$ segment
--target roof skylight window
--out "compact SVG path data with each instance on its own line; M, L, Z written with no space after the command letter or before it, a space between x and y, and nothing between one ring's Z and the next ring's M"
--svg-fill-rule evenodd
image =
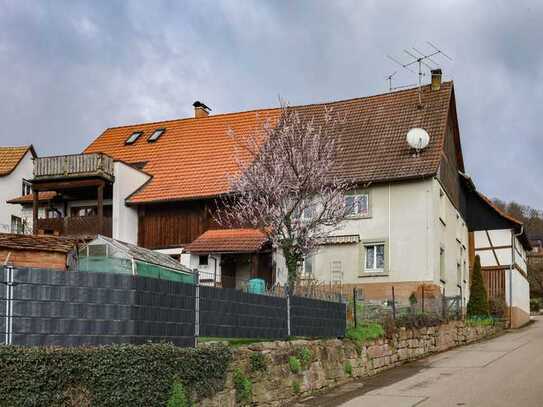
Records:
M125 144L132 144L136 142L139 137L144 133L140 131L136 132L133 132L126 141Z
M148 142L154 142L158 140L166 130L165 128L159 128L154 131L148 139Z

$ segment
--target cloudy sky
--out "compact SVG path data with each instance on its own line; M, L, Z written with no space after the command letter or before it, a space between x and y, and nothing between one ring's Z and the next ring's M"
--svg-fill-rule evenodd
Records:
M312 103L363 96L387 91L385 76L399 68L386 58L387 53L406 60L402 50L413 46L428 51L427 39L438 45L454 58L453 63L440 58L446 79L454 79L466 167L482 191L490 195L543 208L543 160L542 133L537 119L543 117L543 54L541 50L543 2L513 1L316 1L136 1L51 1L0 0L0 145L34 144L40 155L79 152L108 126L191 116L193 100L200 99L218 113L276 106L279 93L293 104ZM414 83L417 77L408 72L399 72L395 85Z

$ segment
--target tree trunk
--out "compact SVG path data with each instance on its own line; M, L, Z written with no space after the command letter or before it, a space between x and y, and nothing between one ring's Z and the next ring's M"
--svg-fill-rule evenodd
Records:
M288 276L288 286L291 293L294 292L298 279L298 266L301 260L304 260L299 255L295 254L290 246L286 245L280 249L282 249L286 264L287 268Z

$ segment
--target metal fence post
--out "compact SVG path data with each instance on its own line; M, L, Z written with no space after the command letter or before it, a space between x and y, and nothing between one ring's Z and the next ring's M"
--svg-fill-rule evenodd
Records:
M10 266L4 266L5 276L6 293L5 316L5 336L4 345L12 345L13 318L13 286L15 285L13 279L13 268Z
M395 297L395 293L394 286L392 286L392 306L393 320L396 320L396 312Z
M356 329L357 325L357 291L355 287L353 289L353 312L354 326Z
M198 344L198 340L200 332L200 278L199 271L195 269L195 314L194 337L194 342L195 348Z
M287 298L286 296L287 314L287 337L290 337L291 335L291 311L290 292L290 288L291 287L287 286L286 289Z
M425 306L424 302L425 298L425 291L424 284L422 284L421 302L421 312L424 313L425 309L424 310Z

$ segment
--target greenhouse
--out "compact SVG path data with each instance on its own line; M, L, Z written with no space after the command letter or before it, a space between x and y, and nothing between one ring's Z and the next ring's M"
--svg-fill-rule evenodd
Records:
M102 272L128 274L193 284L194 282L194 274L190 269L182 265L177 261L165 254L160 253L131 244L123 242L100 235L79 249L79 253L78 271L83 272Z

